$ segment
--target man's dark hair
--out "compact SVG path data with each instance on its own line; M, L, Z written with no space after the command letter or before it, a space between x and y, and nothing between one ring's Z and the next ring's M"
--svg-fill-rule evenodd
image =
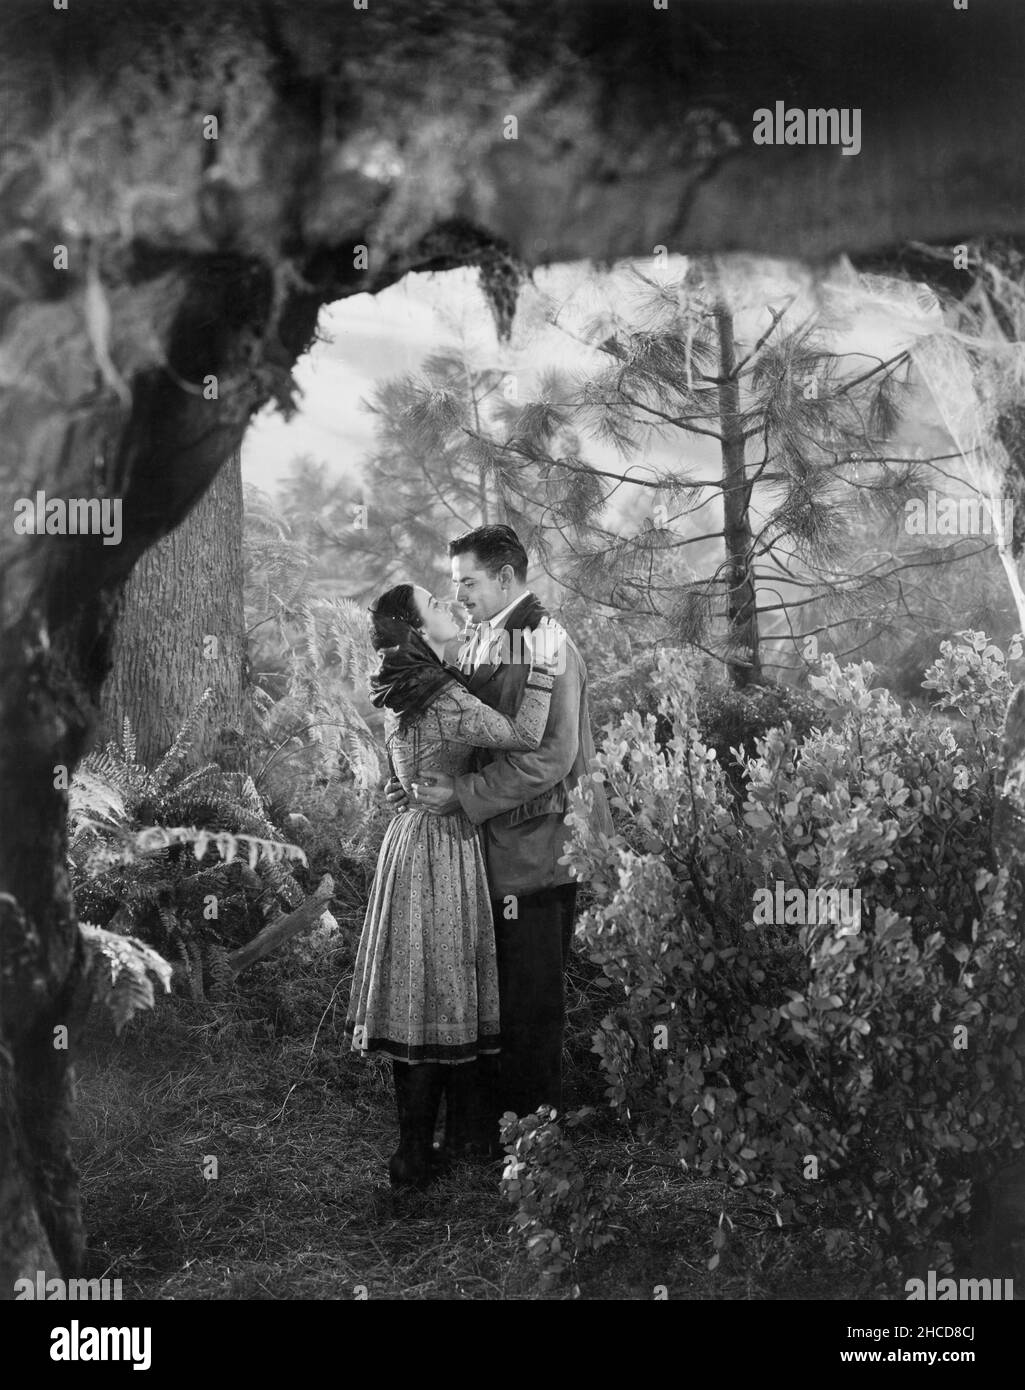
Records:
M472 552L490 577L494 577L505 564L511 565L518 582L526 582L528 563L527 553L513 529L505 525L490 525L476 528L465 533L449 542L448 552L450 557Z

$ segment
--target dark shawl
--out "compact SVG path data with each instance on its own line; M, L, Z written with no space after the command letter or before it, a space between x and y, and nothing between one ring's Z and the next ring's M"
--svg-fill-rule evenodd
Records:
M400 619L374 615L377 631L387 637L394 636L395 644L384 648L381 653L381 664L370 680L371 702L377 708L387 708L399 715L399 732L404 733L428 709L440 691L455 683L466 684L460 672L440 659L419 631Z

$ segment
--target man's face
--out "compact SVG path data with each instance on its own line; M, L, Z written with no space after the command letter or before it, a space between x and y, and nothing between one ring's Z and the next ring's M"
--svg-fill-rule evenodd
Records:
M452 557L452 579L456 598L466 610L473 622L480 622L491 617L510 604L509 587L513 579L511 566L505 566L494 576L489 575L473 551ZM503 575L506 583L503 588Z

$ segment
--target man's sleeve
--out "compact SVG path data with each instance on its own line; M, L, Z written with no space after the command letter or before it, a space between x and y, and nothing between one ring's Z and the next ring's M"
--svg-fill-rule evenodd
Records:
M583 675L580 658L571 646L567 646L565 671L555 676L549 715L540 747L530 752L507 752L499 755L482 770L456 776L454 787L462 808L472 823L478 824L521 805L555 786L571 771L577 755L579 738L579 714Z

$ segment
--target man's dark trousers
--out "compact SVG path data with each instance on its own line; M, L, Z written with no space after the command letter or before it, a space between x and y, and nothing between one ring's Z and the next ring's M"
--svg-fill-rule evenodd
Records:
M498 1116L509 1109L522 1116L545 1103L562 1112L562 1055L565 1009L565 971L571 949L578 884L570 883L515 897L515 917L505 917L510 908L505 898L492 898L499 984L501 1052L498 1060L495 1102Z

